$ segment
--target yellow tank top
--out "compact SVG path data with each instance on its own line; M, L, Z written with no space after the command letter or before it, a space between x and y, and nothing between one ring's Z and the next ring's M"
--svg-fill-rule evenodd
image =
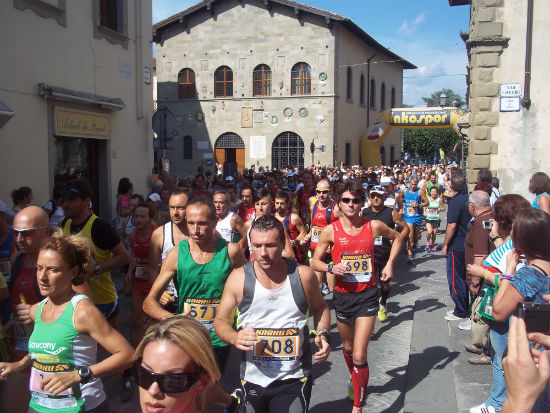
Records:
M94 304L108 304L117 300L114 283L112 281L110 272L104 272L99 275L94 275L88 280L93 296L93 300ZM93 244L91 232L93 223L98 217L94 214L92 214L85 226L77 235L89 239L95 247L95 258L96 264L100 264L108 260L112 257L111 251L98 248L95 244ZM64 234L70 235L70 227L73 219L68 219L65 224L63 230Z

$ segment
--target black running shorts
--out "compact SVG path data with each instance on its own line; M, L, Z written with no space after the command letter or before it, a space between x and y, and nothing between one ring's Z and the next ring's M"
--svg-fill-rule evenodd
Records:
M370 317L376 315L379 307L379 289L375 286L358 293L342 293L335 290L333 294L333 303L336 315L337 321L347 324L353 324L358 317Z

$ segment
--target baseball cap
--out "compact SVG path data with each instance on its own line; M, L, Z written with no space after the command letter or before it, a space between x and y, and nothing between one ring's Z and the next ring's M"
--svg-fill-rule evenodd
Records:
M295 176L296 174L295 172L291 171L287 173L287 177Z
M147 199L152 201L155 202L161 202L161 199L159 194L155 193L151 193L148 197Z
M376 185L372 187L369 193L374 193L382 195L385 195L386 193L386 191L384 187L380 185Z
M224 179L227 181L232 181L235 179L231 176L228 176Z
M91 198L92 194L92 190L88 182L82 179L78 179L67 182L63 192L63 196L70 199L79 198L83 199L87 198Z

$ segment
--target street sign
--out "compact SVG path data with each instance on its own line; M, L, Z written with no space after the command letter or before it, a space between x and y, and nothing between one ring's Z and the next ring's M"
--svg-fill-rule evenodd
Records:
M517 97L501 97L500 100L500 112L520 111L521 107L521 99L518 95Z
M501 84L500 87L500 96L503 97L512 97L521 96L522 92L522 89L521 84Z

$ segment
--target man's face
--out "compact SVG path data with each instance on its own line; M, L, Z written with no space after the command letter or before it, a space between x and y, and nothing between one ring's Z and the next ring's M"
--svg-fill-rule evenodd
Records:
M411 181L410 179L410 188L411 192L415 192L417 188L418 182L416 180L412 179Z
M212 238L214 229L217 223L209 217L209 209L207 205L201 204L194 204L186 210L186 218L189 236L199 245L208 243Z
M256 218L258 218L264 215L271 213L272 206L272 202L270 197L265 197L258 200L255 204L255 212Z
M139 199L137 198L131 198L129 202L130 204L131 210L134 211L139 202Z
M302 182L305 187L308 187L312 185L312 178L311 174L307 173L302 176Z
M342 212L348 217L358 216L363 206L362 200L351 193L352 192L347 191L340 196L339 206Z
M253 199L252 190L248 189L243 189L241 192L241 199L244 205L248 207L251 207L253 202Z
M381 207L384 203L385 198L386 200L386 195L382 195L377 193L371 192L369 195L371 203L371 205L375 207L376 208Z
M288 206L285 198L276 198L275 201L275 209L277 213L281 216L286 216L288 212Z
M262 269L267 270L273 267L282 260L282 252L284 248L284 245L279 238L279 233L275 228L267 231L262 231L252 230L250 233L251 246L254 259Z
M317 183L316 188L316 196L321 203L325 202L329 196L330 192L330 186L328 182L324 180L322 180Z
M216 211L218 218L224 218L227 214L229 210L229 203L226 199L226 196L223 194L218 194L214 195L213 200Z
M69 198L65 197L63 202L63 206L64 214L65 218L72 218L76 217L81 214L85 211L88 211L89 203L91 198L79 198L81 197Z
M437 176L435 174L431 174L430 177L430 181L433 185L434 184L437 182Z
M170 197L169 204L170 218L172 222L177 225L182 224L185 220L186 207L188 202L187 196L184 194L179 194L177 195L173 195Z
M142 206L135 208L132 218L132 222L136 227L137 229L142 230L148 226L150 221L149 213L149 209L143 206Z
M14 235L16 243L20 251L26 254L36 254L49 236L51 231L49 225L42 224L39 220L27 217L25 214L17 214L14 219L13 224Z

